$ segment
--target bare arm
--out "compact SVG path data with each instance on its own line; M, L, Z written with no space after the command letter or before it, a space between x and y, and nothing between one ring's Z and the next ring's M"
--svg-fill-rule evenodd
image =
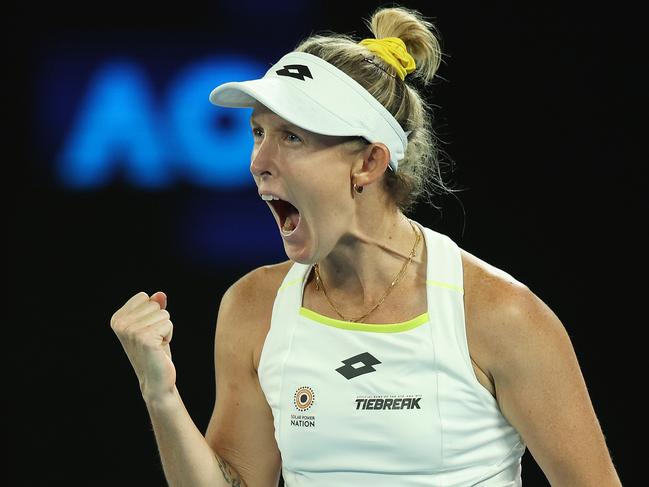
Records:
M621 485L588 393L585 381L569 337L563 325L551 309L526 287L518 282L491 281L492 289L497 289L491 296L490 316L479 328L480 341L491 350L479 358L493 377L498 401L503 414L519 432L552 486L557 487L617 487Z
M176 389L174 395L161 401L150 401L146 402L147 409L150 415L166 480L170 486L201 486L220 487L231 486L242 487L246 485L240 479L237 473L223 459L216 455L192 420Z
M118 337L137 375L143 397L151 419L166 479L170 486L200 486L223 487L233 485L242 485L223 460L217 456L194 424L183 403L175 385L176 371L172 361L170 345L173 328L166 306L167 300L165 293L159 292L150 297L141 291L128 300L111 318L111 326Z
M214 451L232 467L232 472L237 472L249 487L277 487L280 475L281 457L275 438L272 412L260 386L253 358L254 345L263 341L270 319L274 298L282 278L270 266L260 268L241 278L224 294L219 312L215 338L215 363L216 399L213 412L205 437Z
M170 485L195 487L206 486L277 487L280 474L281 458L274 436L273 416L260 387L253 360L254 345L264 335L264 320L269 320L276 288L274 273L265 268L260 268L243 277L229 288L222 298L217 319L215 338L215 363L216 399L213 412L205 436L200 433L190 418L176 390L174 396L162 402L147 402L167 479Z
M162 401L148 401L147 405L153 424L166 477L170 485L196 487L204 486L221 487L225 486L276 487L279 481L281 458L274 437L273 415L260 387L253 361L254 345L263 333L263 320L269 319L276 288L273 288L273 273L266 268L260 268L243 277L229 288L222 298L216 324L214 357L215 363L216 399L212 416L205 435L201 434L192 421L177 391Z

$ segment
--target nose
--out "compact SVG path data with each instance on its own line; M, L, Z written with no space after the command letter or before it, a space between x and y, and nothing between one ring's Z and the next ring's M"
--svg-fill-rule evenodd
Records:
M265 174L272 174L276 172L277 152L276 144L273 144L271 139L266 138L255 147L254 146L251 156L250 172L256 177L260 177Z

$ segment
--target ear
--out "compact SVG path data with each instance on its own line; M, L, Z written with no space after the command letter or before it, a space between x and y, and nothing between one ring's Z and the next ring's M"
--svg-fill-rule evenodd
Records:
M371 143L359 154L359 158L353 164L351 170L351 182L361 186L366 186L375 182L384 174L387 169L390 159L390 153L388 148L382 143Z

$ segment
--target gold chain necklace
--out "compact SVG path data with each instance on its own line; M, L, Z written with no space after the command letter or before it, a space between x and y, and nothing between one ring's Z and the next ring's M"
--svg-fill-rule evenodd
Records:
M405 273L409 264L414 257L421 235L415 228L410 219L408 220L416 236L415 242L408 258L399 272L392 281L384 294L377 303L371 310L360 317L355 319L351 319L344 317L332 302L326 292L319 270L319 263L314 264L314 268L316 276L316 291L321 287L325 297L334 310L343 320L353 322L359 322L365 318L382 304L385 299L394 287L401 279Z

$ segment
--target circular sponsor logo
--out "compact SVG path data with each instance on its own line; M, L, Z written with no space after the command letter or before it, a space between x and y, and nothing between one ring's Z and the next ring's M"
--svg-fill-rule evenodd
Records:
M296 408L301 411L306 411L313 405L314 401L315 395L313 391L310 387L306 386L302 386L297 389L294 396L294 403Z

